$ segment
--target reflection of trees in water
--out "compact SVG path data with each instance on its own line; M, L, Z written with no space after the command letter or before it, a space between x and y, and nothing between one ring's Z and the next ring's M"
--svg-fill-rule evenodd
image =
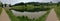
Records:
M14 10L22 12L26 11L29 12L35 12L42 11L46 11L50 9L51 8L44 8L44 6L41 6L41 8L33 7L35 8L25 8L25 7L21 9L19 7L13 8ZM17 8L18 8L18 9L17 10Z

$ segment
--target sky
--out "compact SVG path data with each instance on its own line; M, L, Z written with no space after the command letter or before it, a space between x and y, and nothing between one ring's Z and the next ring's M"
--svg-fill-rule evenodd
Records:
M4 5L5 3L8 4L12 4L13 5L17 3L24 2L24 3L31 2L50 2L51 1L55 3L59 2L59 0L0 0Z

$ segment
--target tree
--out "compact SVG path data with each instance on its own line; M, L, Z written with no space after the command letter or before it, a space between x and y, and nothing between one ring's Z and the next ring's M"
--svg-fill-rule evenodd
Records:
M58 1L57 6L60 6L60 2L59 3Z
M2 7L2 2L0 0L0 7Z
M9 7L12 7L11 3L10 5L9 3Z
M52 3L52 1L49 2Z
M24 2L20 2L22 3L18 3L12 6L14 6L25 5Z

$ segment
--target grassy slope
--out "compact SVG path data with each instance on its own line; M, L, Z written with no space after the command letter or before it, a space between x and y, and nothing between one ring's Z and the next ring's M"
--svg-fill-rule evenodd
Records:
M14 15L13 14L10 10L6 9L5 9L11 20L12 21L19 21L19 19Z
M60 6L59 6L55 8L55 10L60 21Z
M2 10L1 6L0 9L0 15L2 11Z
M46 14L42 16L38 19L36 20L39 21L45 21L50 11L50 9Z

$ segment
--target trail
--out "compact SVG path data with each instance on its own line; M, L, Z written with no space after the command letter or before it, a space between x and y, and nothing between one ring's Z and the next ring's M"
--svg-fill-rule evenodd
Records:
M0 21L11 21L4 8L2 8L2 12L0 16Z
M53 10L55 9L52 9L49 14L46 20L47 21L59 21L55 11Z

